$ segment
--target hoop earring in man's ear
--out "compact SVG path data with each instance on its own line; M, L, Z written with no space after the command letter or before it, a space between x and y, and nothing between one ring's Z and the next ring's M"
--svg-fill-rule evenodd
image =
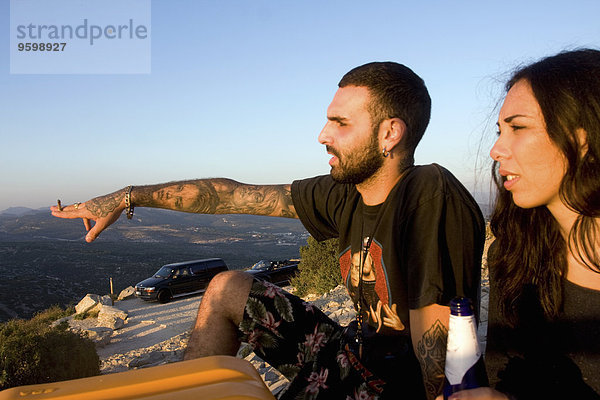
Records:
M385 147L384 147L382 151L383 158L384 157L388 157L390 153L391 152L387 151Z

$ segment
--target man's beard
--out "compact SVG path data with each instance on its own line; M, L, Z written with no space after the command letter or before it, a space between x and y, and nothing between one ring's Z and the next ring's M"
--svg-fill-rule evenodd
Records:
M364 147L355 148L348 154L340 154L340 151L327 145L327 150L338 158L339 165L331 168L330 174L335 181L339 183L355 184L361 184L379 170L383 164L383 157L379 150L379 145L376 131L373 131L369 141Z

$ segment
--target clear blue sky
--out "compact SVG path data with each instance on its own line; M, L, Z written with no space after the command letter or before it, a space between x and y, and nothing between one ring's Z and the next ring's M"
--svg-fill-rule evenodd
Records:
M283 183L329 171L326 152L316 138L325 121L325 112L343 73L365 62L390 60L406 64L425 79L433 100L432 121L416 155L418 164L437 162L447 167L472 190L476 177L485 189L488 185L487 163L484 172L477 172L478 158L486 162L490 141L480 141L484 131L492 132L496 106L506 72L518 65L569 47L600 47L600 4L597 0L553 1L385 1L368 3L356 1L229 1L157 0L151 2L151 74L42 75L10 74L9 39L9 2L4 0L0 7L3 40L0 44L0 210L13 206L39 207L53 205L58 197L66 204L106 193L128 185L196 178L224 176L250 183Z

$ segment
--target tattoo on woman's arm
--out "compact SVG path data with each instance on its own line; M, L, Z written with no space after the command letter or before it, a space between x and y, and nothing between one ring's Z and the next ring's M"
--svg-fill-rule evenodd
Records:
M436 320L429 330L426 331L417 345L417 357L421 365L425 387L428 398L433 398L441 393L444 377L444 370L448 330L446 326L439 321L441 320Z

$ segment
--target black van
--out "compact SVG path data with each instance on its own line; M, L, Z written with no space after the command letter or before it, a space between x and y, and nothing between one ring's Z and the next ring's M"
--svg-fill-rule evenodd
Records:
M137 297L146 300L157 300L161 303L165 303L169 301L174 297L204 292L209 282L217 273L228 270L227 266L223 260L219 258L211 258L205 259L168 264L163 266L151 277L140 282L135 285L135 293Z

